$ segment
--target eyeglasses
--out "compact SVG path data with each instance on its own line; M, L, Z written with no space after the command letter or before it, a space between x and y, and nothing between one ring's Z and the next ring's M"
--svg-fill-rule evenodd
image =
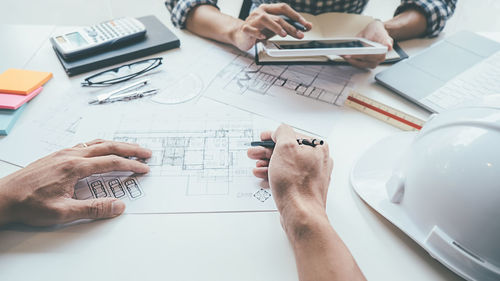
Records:
M162 64L162 58L154 58L150 59L139 61L129 64L124 65L108 70L101 72L86 78L82 81L82 86L87 87L103 87L108 86L127 81L138 76L143 74L156 68Z

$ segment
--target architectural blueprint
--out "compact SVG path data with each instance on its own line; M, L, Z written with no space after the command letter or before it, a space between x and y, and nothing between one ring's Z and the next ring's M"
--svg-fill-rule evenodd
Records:
M157 110L170 110L183 106L187 103L193 105L201 101L215 101L266 117L277 122L287 123L299 129L325 137L330 135L336 124L341 122L343 108L336 105L342 103L349 91L352 75L358 71L350 66L261 66L255 65L252 55L207 40L186 36L184 47L168 54L168 62L146 76L151 79L151 87L161 90L156 96L125 102L90 106L87 101L99 94L123 87L121 84L105 88L82 88L80 84L84 76L68 78L54 56L53 50L48 40L26 67L32 69L45 69L50 65L56 79L46 84L42 93L30 102L14 128L7 137L0 137L0 159L20 166L24 166L59 149L70 147L89 138L75 137L87 111L94 107L107 108L101 117L116 116L126 112L153 112Z
M256 211L275 210L270 190L261 188L260 181L253 176L252 172L255 162L249 159L246 152L251 141L259 138L261 130L272 129L277 125L267 120L248 113L235 112L229 113L219 106L212 110L200 109L196 113L162 112L117 116L105 124L100 124L97 132L91 117L85 117L80 136L85 135L85 139L96 137L102 137L118 141L136 143L153 150L152 157L145 162L150 166L150 173L141 176L123 172L118 172L95 175L79 181L75 189L75 196L79 199L110 197L122 198L127 204L127 213L218 212L239 211Z
M343 105L344 102L350 88L350 79L352 74L351 67L341 66L336 67L317 65L274 66L270 65L260 66L255 64L252 58L240 55L237 55L234 60L230 63L217 75L212 84L220 87L231 92L245 96L260 95L274 97L279 97L282 90L287 90L303 97L334 105Z
M255 64L253 57L239 53L235 53L233 58L216 76L209 85L205 95L215 100L241 108L252 112L288 123L302 129L326 136L329 132L325 130L332 127L321 125L326 121L331 120L333 124L335 118L352 88L351 77L360 71L350 66L309 65L277 66L268 65L262 66Z
M74 106L66 106L85 101L63 88L60 90L61 95L49 84L39 96L27 105L27 110L24 112L16 126L8 136L0 139L0 144L2 148L0 151L0 159L21 166L25 166L32 162L53 152L64 148L74 146L73 138L82 119L81 110L76 110Z
M55 151L74 146L82 140L73 140L85 113L90 107L88 103L89 98L88 94L76 91L73 87L58 89L55 87L46 87L37 99L31 101L23 117L9 136L0 140L0 144L3 148L0 152L0 159L7 161L20 166L24 166ZM138 100L131 104L122 104L116 103L103 105L109 110L128 110L134 106L139 106L146 103L142 100ZM19 148L22 148L22 153L19 152Z
M74 138L80 123L87 110L95 105L88 105L88 101L97 95L112 91L124 86L124 84L101 88L84 88L80 86L83 78L104 70L100 69L83 75L69 78L55 56L54 51L49 41L46 41L37 52L26 66L25 69L49 69L55 77L45 85L42 93L28 103L24 112L9 135L5 137L0 137L0 159L20 166L24 166L55 151L75 145L83 140ZM156 96L139 99L127 102L120 102L98 105L100 107L106 107L108 112L106 113L128 111L140 108L145 111L150 111L163 106L187 102L195 103L200 96L206 82L190 69L206 69L206 66L202 67L196 66L197 57L181 52L169 56L167 63L145 75L137 79L142 79L146 77L151 78L150 88L158 88L159 92ZM183 91L179 91L182 87Z

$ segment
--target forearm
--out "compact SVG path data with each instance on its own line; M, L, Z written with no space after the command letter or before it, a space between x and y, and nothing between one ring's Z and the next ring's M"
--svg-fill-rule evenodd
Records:
M222 13L215 7L210 5L200 5L192 10L189 15L186 22L186 28L195 34L229 44L234 44L235 39L234 36L237 29L243 24L242 20L230 16Z
M283 220L287 234L293 248L297 265L299 277L300 281L314 281L351 280L366 280L349 251L338 235L332 227L325 212L320 209L316 210L312 209L296 210L292 212L295 214L284 214Z
M422 13L415 9L408 9L389 20L384 23L384 25L389 34L393 39L397 41L404 40L412 38L420 37L424 35L427 28L427 24L425 16Z
M11 203L8 195L6 191L6 178L0 178L0 226L4 225L11 222L11 214L9 213L11 208L10 207Z

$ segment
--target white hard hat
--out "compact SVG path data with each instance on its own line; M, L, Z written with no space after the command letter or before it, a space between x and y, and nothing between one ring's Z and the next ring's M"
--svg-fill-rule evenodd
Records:
M469 280L500 280L500 96L491 96L473 105L453 109L432 117L420 132L401 133L378 142L360 157L351 172L351 182L356 192L363 200L413 239L436 259L459 275Z

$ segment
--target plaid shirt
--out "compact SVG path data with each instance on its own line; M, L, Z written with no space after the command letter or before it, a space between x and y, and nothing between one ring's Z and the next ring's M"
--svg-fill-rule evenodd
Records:
M421 11L425 16L427 21L427 26L426 35L432 37L437 36L444 27L447 19L452 16L458 0L401 0L401 5L396 9L395 16L411 8ZM266 3L277 3L282 2L287 3L298 12L304 12L314 14L318 14L328 12L338 12L355 13L360 14L366 6L368 0L289 0L285 1L267 0L253 0L254 7ZM190 11L194 8L200 5L211 5L217 7L217 0L166 0L165 4L171 13L171 20L176 27L185 28L187 17Z

